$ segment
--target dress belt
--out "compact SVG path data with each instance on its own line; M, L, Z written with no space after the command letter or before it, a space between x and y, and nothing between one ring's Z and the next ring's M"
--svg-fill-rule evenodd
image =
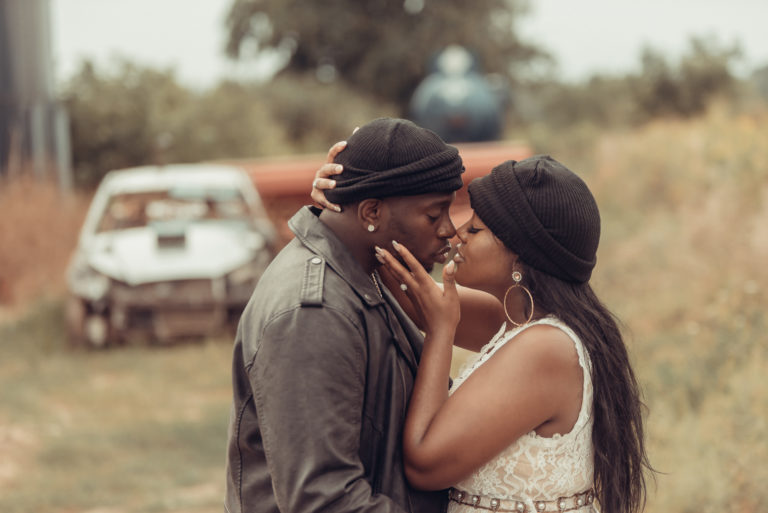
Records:
M555 500L547 500L533 501L535 512L531 511L524 501L520 500L495 498L472 494L451 487L449 491L449 500L475 508L498 512L525 513L557 513L573 511L593 503L594 499L594 493L591 489L566 497L561 497Z

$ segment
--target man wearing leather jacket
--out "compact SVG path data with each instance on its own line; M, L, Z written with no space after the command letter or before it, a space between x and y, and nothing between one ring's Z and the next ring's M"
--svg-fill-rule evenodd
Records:
M229 513L260 512L444 512L447 502L446 492L420 492L408 486L402 466L401 432L421 350L423 337L386 288L376 270L375 247L391 248L393 239L406 245L427 269L445 260L455 230L447 212L462 182L463 165L456 149L445 144L437 135L406 120L379 118L357 130L334 160L344 168L334 189L325 192L328 199L343 206L341 212L304 206L288 223L296 237L278 254L260 280L242 316L235 341L233 361L233 405L230 418L225 505Z

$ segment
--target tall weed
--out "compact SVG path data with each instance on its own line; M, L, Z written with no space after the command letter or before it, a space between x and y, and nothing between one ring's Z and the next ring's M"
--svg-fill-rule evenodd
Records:
M768 302L768 146L768 111L734 114L717 105L703 118L690 121L657 121L631 133L604 135L598 142L591 171L584 173L601 206L604 228L595 286L628 326L629 341L649 407L648 431L651 460L661 472L657 491L652 493L648 511L742 512L764 510L768 505L766 447L764 441L768 396L763 380L768 368L768 342L765 306Z
M41 296L53 297L62 294L64 283L64 273L71 253L75 246L79 230L87 208L87 200L83 195L63 194L53 182L36 180L27 176L0 179L0 270L0 321L11 316L16 316L23 307Z

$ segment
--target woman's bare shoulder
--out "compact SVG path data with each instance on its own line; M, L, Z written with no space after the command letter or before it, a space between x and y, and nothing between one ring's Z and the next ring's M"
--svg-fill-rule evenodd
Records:
M574 341L569 334L560 327L546 323L538 323L524 329L506 344L507 348L499 351L501 359L512 358L524 358L529 365L540 370L554 370L578 366L578 354L576 350Z

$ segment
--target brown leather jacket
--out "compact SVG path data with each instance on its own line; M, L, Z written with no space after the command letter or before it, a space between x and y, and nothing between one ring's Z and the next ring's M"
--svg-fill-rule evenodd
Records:
M227 459L226 508L231 513L260 512L402 512L425 513L445 511L447 492L419 492L409 487L403 473L401 432L423 341L421 335L383 286L384 300L379 295L371 279L328 227L318 220L316 208L304 207L288 222L296 236L275 259L260 280L240 322L234 348L233 371L234 401L230 421Z

